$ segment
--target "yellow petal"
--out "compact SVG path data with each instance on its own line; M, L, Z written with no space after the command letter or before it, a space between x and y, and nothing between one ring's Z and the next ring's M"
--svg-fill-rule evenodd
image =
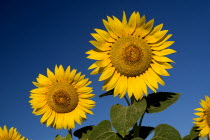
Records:
M70 66L68 66L65 72L64 77L65 80L68 80L70 73Z
M119 18L118 20L115 16L113 20L111 17L107 16L108 20L108 21L110 24L110 26L112 30L114 33L115 34L116 34L118 40L118 37L121 37L124 33L124 28L123 24L119 21Z
M126 76L123 76L123 77L120 89L119 90L120 94L120 98L124 97L127 91L127 82L128 84L127 80L128 81ZM117 88L117 87L116 86L116 88Z
M139 80L139 85L141 86L143 91L146 96L148 95L147 87L145 82L141 74Z
M152 51L152 53L159 56L163 56L171 54L177 52L175 50L171 49L163 49L165 50L157 51Z
M77 69L73 69L70 73L68 80L68 81L72 82L75 76Z
M30 92L32 93L43 94L48 92L50 90L48 88L44 87L38 87L40 88L32 89Z
M109 58L105 58L107 59L100 60L94 63L99 67L105 67L109 64L111 63L111 59Z
M127 21L126 14L123 10L122 24L125 26L127 25Z
M158 46L154 46L150 48L153 50L162 50L172 45L175 41L168 41L164 42L162 45Z
M169 30L163 30L165 31L160 31L154 34L150 34L144 38L146 39L144 40L147 40L147 43L154 43L160 40L168 31Z
M148 72L155 80L156 81L162 85L164 86L165 84L161 77L159 75L158 76L156 72L155 74L155 72L152 68L148 68Z
M106 42L99 34L95 33L91 33L92 37L98 41L101 42Z
M163 37L158 41L154 43L151 43L148 45L153 46L160 46L161 45L169 39L172 35L173 34L169 34L167 35L166 35Z
M158 89L158 85L156 79L152 76L154 75L149 74L151 73L147 71L149 71L149 68L145 73L145 77L146 79L150 84L152 86L156 89Z
M115 39L118 39L118 37L114 32L111 26L112 26L112 24L103 19L103 23L107 30L110 36Z
M133 12L130 17L129 21L127 25L127 31L128 35L132 34L136 28L136 14L137 13Z
M136 12L136 27L139 27L141 23L140 14L139 12Z
M46 124L47 127L52 124L55 119L55 114L56 114L54 110L53 112L52 110L51 115L47 121Z
M175 62L167 57L161 56L159 56L153 55L153 59L159 62L171 62L175 63Z
M142 31L143 31L145 26L146 20L145 16L143 16L140 20L140 22L138 26L134 32L133 35L136 36L141 36L142 35Z
M41 74L40 73L37 79L38 83L42 84L43 85L52 85L52 81L48 78L45 76Z
M107 92L108 91L114 88L115 87L118 80L120 76L120 72L119 74L116 70L114 74L114 75L105 81L105 83L103 87L103 91L105 88Z
M116 97L119 93L120 95L120 90L122 89L119 89L123 86L122 83L123 85L124 75L123 75L121 76L120 77L117 82L116 85L116 86L114 90L114 97Z
M56 82L56 78L54 74L47 68L47 75L49 79L53 82Z
M113 44L112 43L104 42L95 41L93 40L94 41L89 41L90 43L100 50L104 51L111 50L111 48L110 48Z
M101 75L99 78L99 82L100 81L104 80L108 78L114 73L115 69L114 67L109 67L111 68L106 69Z
M152 30L152 28L154 23L154 19L151 20L145 24L144 29L142 31L141 35L139 36L144 37Z
M111 56L106 53L108 52L96 52L94 53L89 55L87 58L97 60L101 60L109 57Z
M95 30L102 38L108 42L115 42L115 39L112 38L109 34L109 33L103 30L99 29L95 29Z
M134 82L134 77L128 77L128 82L127 86L128 90L128 95L130 99L133 94L134 90L133 86L135 81Z
M134 96L136 100L141 100L142 99L144 94L143 95L143 90L141 85L140 84L140 77L138 76L136 76L134 80L134 84L133 82L134 86L133 84L134 88L133 86L134 90Z
M146 73L142 74L142 76L146 84L150 89L156 93L156 89L152 86L151 85L147 80L145 74Z
M170 74L162 67L157 63L152 63L154 64L151 64L152 69L158 74L164 76L170 76Z
M160 24L155 27L153 29L150 34L151 35L153 35L157 33L162 29L163 25L164 24Z
M52 110L50 109L46 111L41 118L40 121L42 124L47 120L48 120L48 119L50 116L52 112Z
M89 67L88 66L88 70L99 67L96 65L96 62L94 63Z

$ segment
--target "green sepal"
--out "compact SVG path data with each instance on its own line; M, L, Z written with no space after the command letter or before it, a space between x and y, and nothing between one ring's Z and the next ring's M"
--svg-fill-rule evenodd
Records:
M158 93L153 93L148 95L146 99L147 101L147 108L146 112L149 113L155 113L160 112L164 110L174 103L178 100L181 94L181 93L164 92L156 92Z
M56 135L55 139L53 140L72 140L72 138L70 134L67 134L66 137L63 137L59 135Z
M178 131L173 127L169 125L165 124L161 124L157 126L154 131L155 131L155 133L152 139L150 140L181 140L181 137Z
M126 107L119 104L113 105L111 108L110 114L112 125L115 129L123 138L128 134L130 129L133 127L138 120L144 113L146 109L146 101L147 100L143 99L139 101L138 102L134 100L133 104L130 106L126 106Z
M112 95L114 94L114 89L113 89L109 91L98 96L101 97Z
M101 122L96 126L95 125L89 136L88 137L89 140L122 140L112 129L112 127L110 121L106 120L105 120Z
M77 130L74 132L74 136L78 137L80 140L87 140L89 135L91 132L94 126L90 125L92 126L86 126Z

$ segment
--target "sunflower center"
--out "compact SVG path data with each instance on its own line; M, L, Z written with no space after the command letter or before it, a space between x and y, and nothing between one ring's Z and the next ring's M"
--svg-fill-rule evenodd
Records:
M78 101L78 95L75 88L72 85L68 84L58 84L54 86L53 85L48 94L48 98L47 98L49 105L51 108L52 109L58 113L67 113L72 111L77 107Z
M152 52L149 45L142 39L138 37L132 36L126 36L128 37L124 37L120 38L114 43L110 52L110 57L113 65L119 73L126 76L133 77L137 76L145 72L150 66L150 65L152 58Z
M139 61L141 58L141 50L133 45L131 45L125 48L125 56L128 61L135 62Z

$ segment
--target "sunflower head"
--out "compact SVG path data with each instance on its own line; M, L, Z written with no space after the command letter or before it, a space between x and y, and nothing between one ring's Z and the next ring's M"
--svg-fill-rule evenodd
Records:
M198 127L198 130L200 130L199 136L201 137L205 137L207 136L210 140L210 98L207 96L205 96L205 100L201 100L201 103L200 101L201 108L194 109L199 112L195 113L194 114L198 116L198 118L194 118L194 122L192 123L196 124L194 125Z
M94 69L90 74L95 74L102 73L99 79L99 81L105 80L103 87L103 90L110 91L108 90L114 89L114 96L120 95L120 98L124 96L127 91L129 98L133 95L137 100L142 99L143 96L148 94L147 87L151 88L155 93L158 88L158 83L165 86L164 82L160 76L169 76L169 73L165 70L173 68L170 63L174 61L165 56L177 51L167 48L175 42L173 41L166 41L173 35L167 34L168 30L162 30L163 24L153 27L154 21L153 19L147 22L145 16L141 17L139 12L133 12L128 21L124 11L123 14L122 21L115 17L107 17L107 20L103 20L104 25L107 31L99 29L95 29L96 33L91 34L95 40L91 40L90 43L96 47L96 48L85 53L90 55L86 58L92 59L97 61L90 66L89 69Z
M34 115L42 115L41 122L42 123L55 128L60 129L64 128L71 129L75 127L75 122L81 124L86 118L86 113L93 114L90 110L95 106L95 102L89 99L95 95L91 93L93 91L91 87L87 87L91 82L88 78L84 79L85 75L81 75L82 72L76 73L76 69L71 70L69 65L65 71L62 65L58 66L60 67L55 66L55 74L48 69L47 70L47 76L39 74L37 81L32 83L37 87L29 92L31 92L30 96L31 100L29 102L31 103L33 110Z
M26 137L20 136L22 135L18 132L17 132L16 128L13 127L8 130L6 126L6 124L2 129L0 126L0 140L29 140L24 138Z

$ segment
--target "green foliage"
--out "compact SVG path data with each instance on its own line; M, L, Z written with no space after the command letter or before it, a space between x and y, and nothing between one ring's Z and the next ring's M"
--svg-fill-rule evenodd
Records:
M199 133L199 129L198 131L196 126L193 126L191 130L189 135L185 136L182 140L199 140L199 135L198 137Z
M178 100L181 94L180 93L164 92L156 92L158 93L153 93L148 95L146 99L147 101L147 108L146 112L149 113L155 113L160 112L164 110L174 103Z
M79 129L74 132L74 136L78 137L80 140L87 140L89 135L90 134L92 129L93 129L94 126L86 126L84 127Z
M114 89L113 89L109 91L98 96L100 97L109 96L109 95L113 95L114 91Z
M179 133L176 129L169 125L165 124L162 124L158 125L155 129L155 133L154 137L150 140L181 140L181 137Z
M131 139L133 140L144 140L144 139L137 137L135 138Z
M119 104L113 105L110 112L111 120L113 126L118 133L123 137L129 133L129 131L134 125L138 120L144 113L146 109L146 101L147 100L143 99L140 101L134 101L134 102L131 106L125 107Z
M90 140L121 140L121 138L112 130L110 121L106 120L105 120L101 122L96 126L94 127L90 134L88 138Z
M61 137L60 135L56 135L55 139L53 140L72 140L72 138L70 134L67 134L66 137Z

